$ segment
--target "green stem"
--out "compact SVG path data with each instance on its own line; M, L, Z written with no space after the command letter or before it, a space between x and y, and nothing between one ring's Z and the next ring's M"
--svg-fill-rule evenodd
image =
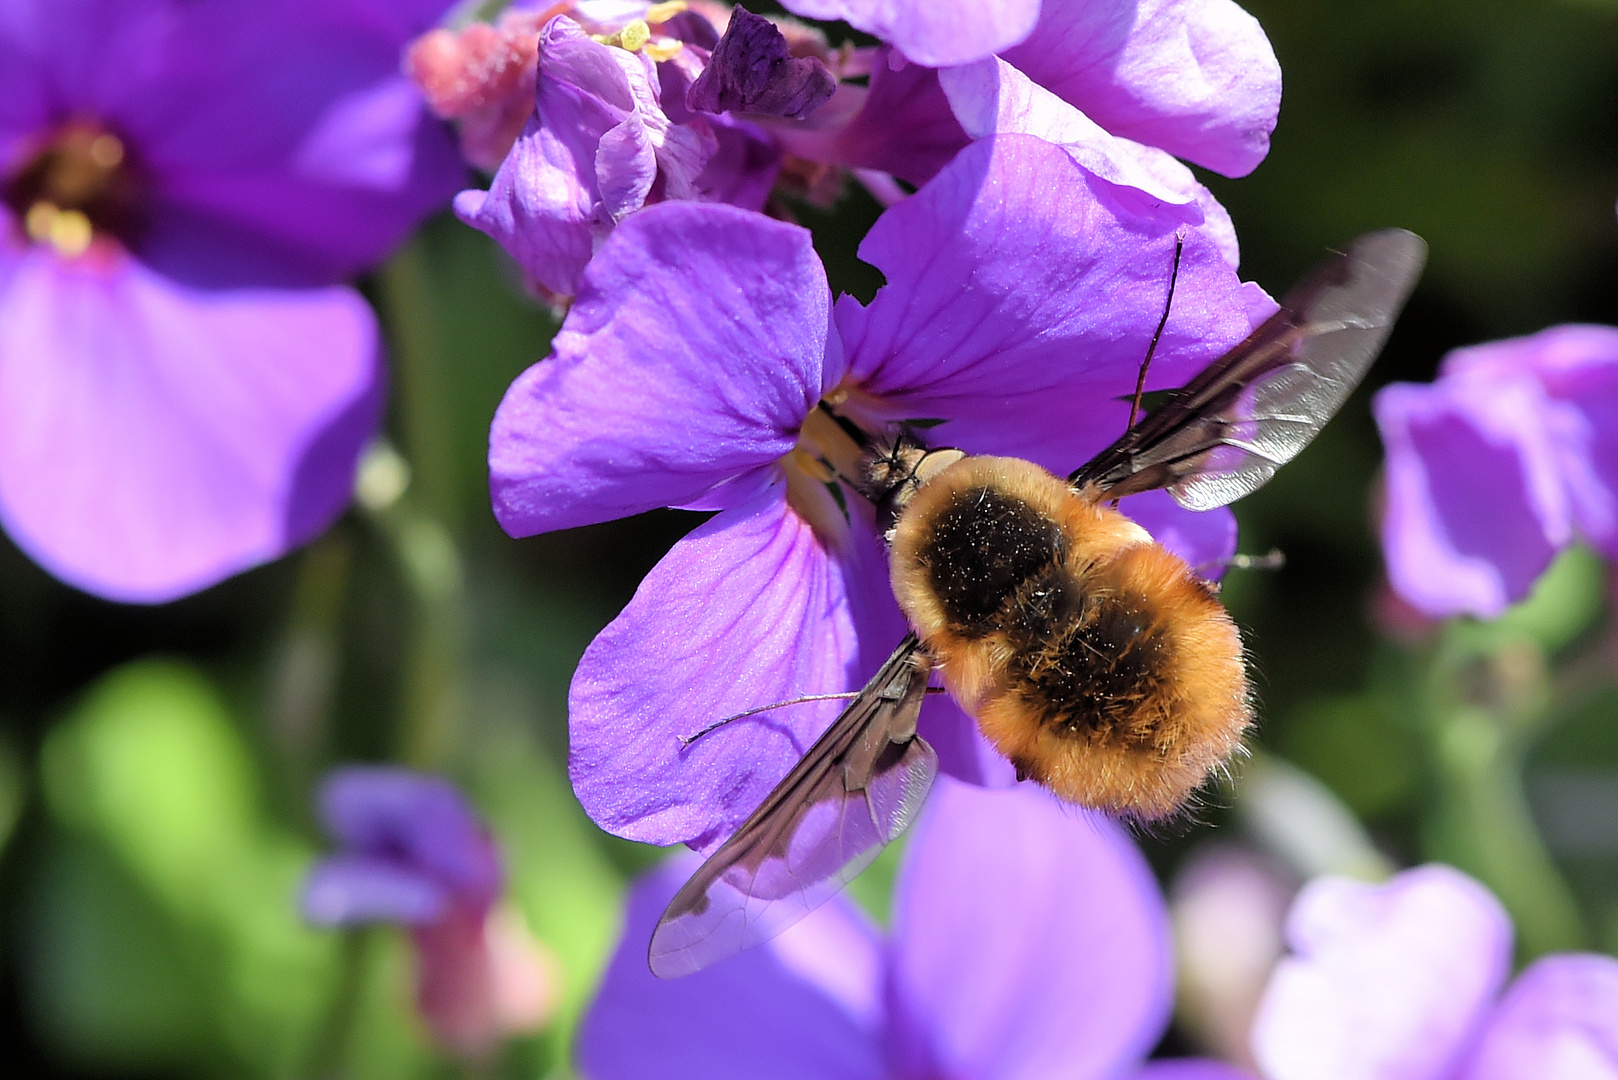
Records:
M312 1044L306 1067L301 1074L315 1080L325 1080L343 1075L364 988L371 932L365 929L347 929L342 934L340 950L338 980L327 1015Z

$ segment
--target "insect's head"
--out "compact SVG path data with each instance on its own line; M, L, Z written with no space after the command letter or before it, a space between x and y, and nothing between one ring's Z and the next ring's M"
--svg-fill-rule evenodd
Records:
M949 448L929 449L908 429L901 427L893 436L873 445L862 462L861 493L876 507L878 526L884 534L890 532L901 513L919 488L931 477L965 456L961 451Z

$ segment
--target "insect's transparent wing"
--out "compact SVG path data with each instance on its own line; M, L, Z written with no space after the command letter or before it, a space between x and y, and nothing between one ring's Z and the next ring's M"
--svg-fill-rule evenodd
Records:
M1401 230L1386 230L1364 235L1320 265L1283 299L1280 310L1235 348L1207 368L1110 447L1072 475L1076 487L1094 483L1112 497L1165 487L1186 508L1202 510L1224 505L1260 487L1311 440L1347 398L1377 355L1424 265L1427 246L1417 235Z
M913 822L937 773L936 754L915 732L916 719L926 691L927 670L914 635L909 635L887 662L749 819L700 868L673 899L656 927L648 951L652 972L665 979L688 974L775 936L833 896Z

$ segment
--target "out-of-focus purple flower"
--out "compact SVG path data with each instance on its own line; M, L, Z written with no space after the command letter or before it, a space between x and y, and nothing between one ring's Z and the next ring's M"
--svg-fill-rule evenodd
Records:
M793 13L808 18L830 21L840 20L895 45L910 61L933 68L972 61L1014 46L1034 33L1041 10L1041 0L785 0L783 6ZM1048 7L1054 0L1044 0Z
M495 844L459 792L443 779L392 767L349 767L330 774L319 794L320 817L341 850L318 864L306 880L301 905L306 919L329 927L391 922L410 928L418 952L417 997L419 1010L438 1040L457 1052L476 1059L488 1055L503 1036L541 1026L553 1014L558 994L555 960L529 933L515 910L497 904L504 886Z
M398 70L399 49L443 9L443 0L13 0L0 11L0 505L0 522L19 545L59 578L106 597L143 602L170 600L276 556L322 529L347 504L357 454L378 421L383 383L375 319L357 293L334 284L378 261L424 215L447 201L463 174L445 133Z
M769 943L675 982L658 980L648 970L645 947L657 918L690 867L676 859L637 884L631 895L626 931L577 1036L580 1071L598 1080L654 1080L698 1076L719 1080L767 1074L782 1079L974 1077L983 1080L1098 1080L1130 1076L1162 1080L1235 1080L1245 1074L1212 1061L1143 1062L1167 1024L1172 996L1172 957L1164 904L1146 863L1120 828L1109 820L1064 806L1034 787L989 792L941 779L909 840L894 896L891 933L886 941L846 899L837 897Z
M1380 886L1341 878L1316 879L1300 895L1289 916L1287 934L1293 955L1278 964L1254 1025L1253 1048L1263 1074L1271 1080L1589 1080L1618 1076L1618 961L1602 955L1558 954L1536 961L1501 994L1510 971L1512 927L1498 901L1480 883L1449 867L1431 864L1403 873Z
M1383 527L1384 550L1393 587L1423 613L1437 618L1462 613L1491 618L1524 596L1558 551L1580 533L1611 557L1618 557L1618 328L1569 324L1530 336L1461 349L1448 355L1434 384L1393 384L1376 395L1374 410L1387 453L1387 504Z
M582 291L554 342L554 356L518 377L497 412L490 437L491 491L498 520L515 537L596 522L664 506L720 511L673 548L584 656L571 687L570 773L583 806L606 830L646 842L710 844L736 828L833 718L836 703L802 704L729 725L683 750L681 740L720 717L791 697L858 687L904 633L869 510L850 492L846 515L825 488L822 399L875 430L885 420L930 419L932 443L1030 459L1067 473L1123 431L1137 371L1162 311L1180 218L1139 203L1075 165L1062 150L1021 135L976 143L915 195L885 212L860 249L888 282L868 305L832 299L807 231L730 208L683 202L652 207L621 224L585 273ZM1194 231L1185 237L1174 306L1152 370L1151 386L1176 386L1246 335L1274 306L1257 288L1242 285L1214 242ZM1122 504L1193 564L1216 564L1234 549L1234 523L1227 511L1192 515L1156 492ZM938 697L923 706L922 727L949 773L979 781L1011 775L956 706Z
M454 204L464 221L496 238L544 291L561 298L575 294L583 267L617 223L649 203L667 200L734 200L752 210L761 207L775 176L776 156L760 134L727 118L692 112L684 104L687 83L672 63L658 64L644 47L634 50L596 40L574 19L559 15L541 30L535 110L487 190L463 191ZM707 26L692 16L688 25Z

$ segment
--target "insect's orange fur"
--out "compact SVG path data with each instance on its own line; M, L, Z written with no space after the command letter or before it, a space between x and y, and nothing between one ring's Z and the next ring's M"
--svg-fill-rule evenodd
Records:
M1251 714L1239 633L1221 604L1183 561L1151 541L1148 534L1120 513L1076 492L1040 467L1018 459L969 456L925 483L904 509L894 533L891 562L895 595L956 698L976 717L985 735L1028 775L1069 801L1142 819L1158 819L1176 811L1209 774L1238 751ZM1108 589L1123 584L1151 599L1156 623L1165 632L1171 661L1161 691L1145 696L1130 719L1130 730L1143 732L1146 745L1088 740L1039 722L1037 709L1008 689L1006 673L1013 646L1001 632L971 641L953 631L929 583L922 557L933 523L957 493L986 485L1020 499L1059 524L1068 545L1062 565L1088 588Z

